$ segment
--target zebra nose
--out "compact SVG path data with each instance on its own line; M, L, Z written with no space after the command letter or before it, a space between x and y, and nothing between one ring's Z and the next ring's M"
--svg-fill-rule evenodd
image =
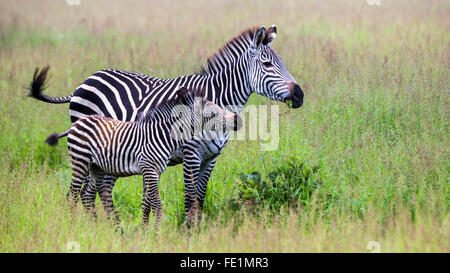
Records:
M241 129L242 127L242 120L239 115L235 114L234 122L234 126L233 130L236 131Z
M295 83L290 83L290 90L292 95L291 96L289 99L292 101L292 108L298 108L302 106L303 104L304 93L303 92L299 85Z

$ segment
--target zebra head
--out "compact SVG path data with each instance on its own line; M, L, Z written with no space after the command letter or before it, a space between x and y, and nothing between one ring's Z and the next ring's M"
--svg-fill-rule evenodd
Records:
M304 94L298 83L296 81L287 70L282 59L271 47L271 45L276 36L277 30L275 25L273 25L266 31L265 27L260 28L254 32L253 39L250 45L249 54L248 75L250 87L256 93L277 101L286 102L291 101L292 108L302 107Z
M199 88L193 89L189 89L185 87L181 87L177 92L178 101L177 102L179 108L174 111L176 117L180 112L185 116L190 116L190 124L193 130L192 131L186 130L184 132L193 132L191 136L210 137L210 132L221 133L232 130L236 131L239 130L242 125L241 119L239 115L221 107L207 99L204 94L204 90Z
M231 130L236 131L240 129L242 125L242 121L238 114L232 112L219 106L211 101L207 100L204 96L195 96L195 102L193 106L192 123L194 127L194 131L198 133L205 132L213 132L220 133Z
M231 130L236 131L240 129L242 125L242 121L239 115L227 110L222 108L216 104L208 100L202 98L201 105L197 108L200 108L203 127L203 131L215 131L219 133L223 131L227 131Z

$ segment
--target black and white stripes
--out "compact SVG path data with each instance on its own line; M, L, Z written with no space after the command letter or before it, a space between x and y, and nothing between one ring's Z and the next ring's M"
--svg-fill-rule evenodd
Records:
M242 110L253 92L281 102L291 101L294 108L300 107L303 102L303 93L300 87L287 70L282 60L270 46L276 36L277 28L273 26L266 30L264 27L247 29L224 45L220 50L207 60L207 64L199 73L170 79L158 79L142 74L114 69L105 69L97 72L89 77L80 85L70 97L60 99L48 97L42 94L42 89L39 83L45 83L46 69L43 77L34 75L38 81L31 85L30 94L37 99L48 102L66 101L70 98L69 112L72 122L87 115L95 114L123 121L135 121L141 113L145 113L152 107L165 100L172 98L180 87L204 89L206 98L223 108L230 107L237 113ZM185 201L186 213L194 202L189 196L197 196L200 207L203 205L208 181L218 156L229 139L226 132L223 138L218 138L210 140L193 140L185 142L183 146L171 155L169 165L183 164L185 184ZM105 186L110 191L115 180L114 176L107 176Z
M136 122L121 121L97 115L86 116L76 120L68 131L68 145L72 166L72 183L67 197L72 201L72 205L76 204L82 185L90 174L92 178L84 187L95 193L97 188L102 186L105 175L109 174L118 177L137 175L144 175L144 185L142 205L143 213L143 222L147 223L150 209L154 211L158 224L161 211L161 205L158 192L158 183L159 177L166 168L172 153L186 142L196 136L196 131L200 137L204 131L238 130L237 115L225 110L203 98L203 93L182 88L177 93L174 99L170 99L151 109ZM100 194L107 213L115 211L113 206L104 194ZM82 202L88 210L94 210L94 199L86 198ZM58 139L64 135L53 134L46 140L50 144L56 144Z

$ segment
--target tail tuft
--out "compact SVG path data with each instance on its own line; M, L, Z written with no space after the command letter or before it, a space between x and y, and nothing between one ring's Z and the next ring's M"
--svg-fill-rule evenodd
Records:
M33 79L28 88L29 92L28 96L31 97L35 97L33 98L39 99L42 97L42 93L43 91L46 87L46 83L47 73L50 67L51 66L45 66L40 72L38 67L37 69L36 67L34 74Z
M44 141L47 143L52 146L54 146L58 143L59 135L57 133L53 133L49 135L49 137Z

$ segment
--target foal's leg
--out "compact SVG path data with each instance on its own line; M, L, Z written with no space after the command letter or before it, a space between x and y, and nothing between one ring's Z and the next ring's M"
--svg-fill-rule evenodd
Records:
M155 218L155 230L157 231L159 227L159 224L161 216L162 206L160 201L158 188L159 174L156 170L152 169L145 169L143 172L143 194L142 207L143 211L142 218L143 224L148 224L150 211L151 209Z
M90 170L90 179L87 179L82 191L81 196L83 204L86 210L94 216L96 216L95 207L95 202L97 190L102 184L103 180L105 176L105 172L101 169L95 164L92 164Z
M114 214L114 219L117 225L120 221L120 219L116 210L115 211L112 195L113 188L116 180L117 180L117 177L109 175L105 175L103 181L98 187L98 191L105 210L107 214L108 218L111 218L112 214Z
M72 210L72 212L75 208L78 201L78 197L80 194L82 185L89 175L89 162L82 161L78 160L77 159L72 157L72 182L66 197Z
M82 203L87 212L91 214L96 218L95 202L97 191L97 184L92 177L88 176L84 183L84 185L81 192L81 197Z
M197 221L200 222L201 220L202 211L208 183L211 174L214 168L217 157L216 155L215 157L208 160L204 162L202 162L197 181L196 179L197 198L198 204L197 202L198 208L198 216Z
M196 181L197 181L201 163L199 155L195 152L191 152L186 150L184 152L183 166L183 170L185 186L185 221L187 228L190 228L193 219L195 214L198 209L196 202L197 200Z

